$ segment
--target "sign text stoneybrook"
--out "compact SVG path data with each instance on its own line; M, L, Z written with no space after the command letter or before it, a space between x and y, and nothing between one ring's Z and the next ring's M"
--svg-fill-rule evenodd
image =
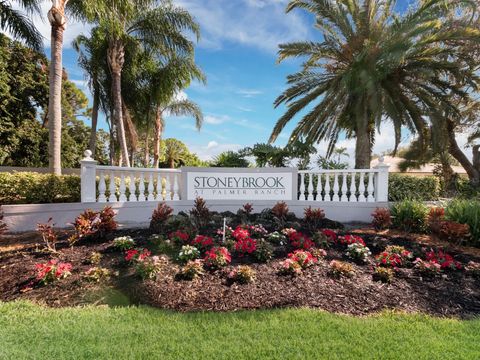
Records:
M290 200L292 197L292 173L253 173L247 172L243 173L201 172L187 172L187 189L188 199L194 199L198 196L208 200Z

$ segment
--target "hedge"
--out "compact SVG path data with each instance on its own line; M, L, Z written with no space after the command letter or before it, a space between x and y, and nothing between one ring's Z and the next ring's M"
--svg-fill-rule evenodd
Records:
M390 174L389 179L389 201L415 200L424 201L434 201L439 199L441 192L440 182L437 177L432 176L420 177L416 177L408 175L396 174Z
M49 174L42 174L30 172L16 172L14 173L0 173L0 204L22 204L76 202L80 202L80 177L77 175L67 175L57 176ZM440 185L438 179L432 176L426 177L415 177L406 175L394 174L390 174L389 181L389 201L400 201L406 199L411 199L425 201L430 201L437 200L440 195Z
M77 175L66 175L58 176L50 174L42 174L31 172L15 172L13 173L0 173L0 204L26 204L49 203L59 203L80 202L80 177Z

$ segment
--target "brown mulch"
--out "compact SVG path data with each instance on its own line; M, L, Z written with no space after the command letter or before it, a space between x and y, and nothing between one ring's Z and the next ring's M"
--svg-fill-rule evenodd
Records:
M179 266L163 255L165 263L156 281L141 281L135 278L131 269L124 265L121 254L112 250L108 243L80 244L72 248L64 244L54 256L44 252L34 244L40 242L38 236L29 235L29 241L21 238L21 244L14 246L11 237L8 243L9 248L0 253L0 301L9 301L17 299L27 299L55 307L80 305L91 303L115 305L133 303L142 303L157 307L182 311L234 311L242 309L251 309L289 307L311 307L339 313L363 315L387 309L426 313L437 316L451 316L463 318L471 318L480 314L480 279L468 276L463 272L451 272L433 279L423 278L412 269L401 269L391 285L372 281L373 264L355 265L356 275L352 278L332 278L328 272L328 263L333 259L342 259L341 248L328 250L328 257L296 277L278 275L280 263L284 256L273 260L267 264L250 264L256 271L256 282L244 285L227 283L226 275L232 267L214 272L208 272L201 278L191 281L184 281L175 279ZM35 263L48 261L51 257L73 263L73 275L54 284L41 287L32 286ZM382 250L384 245L393 243L403 245L417 253L425 246L433 246L437 240L408 238L403 234L383 234L386 240L379 242L374 239L374 233L367 229L361 229L361 233L374 254ZM86 281L82 274L92 266L85 261L94 250L103 254L101 265L118 274L110 280L99 284ZM460 252L457 248L447 249L464 264L471 260L480 262L480 258L475 251ZM146 243L149 231L143 230L117 232L116 236L129 235Z

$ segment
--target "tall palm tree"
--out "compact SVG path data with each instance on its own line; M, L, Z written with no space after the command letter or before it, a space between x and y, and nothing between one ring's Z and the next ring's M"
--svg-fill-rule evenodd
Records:
M161 56L168 56L175 53L191 55L194 49L193 43L189 40L184 32L192 32L199 38L199 26L187 11L179 7L174 6L171 1L141 0L103 0L94 12L96 20L107 36L108 41L107 58L112 78L112 91L113 107L112 120L116 126L120 146L124 163L128 167L130 166L122 106L122 73L125 61L125 47L136 45L141 48L147 49Z
M302 70L288 77L289 88L276 99L275 106L286 103L287 111L278 121L269 140L273 142L288 123L303 110L308 110L292 132L290 142L302 138L311 143L329 139L328 157L331 153L340 134L345 131L347 137L356 137L355 164L356 168L369 168L375 131L382 121L392 121L395 131L395 150L399 143L402 126L406 126L411 132L418 132L420 138L427 124L424 116L443 108L455 109L454 104L443 94L451 92L466 97L464 89L457 84L470 75L467 70L455 61L458 47L467 41L479 41L479 31L451 15L476 2L468 0L422 0L412 9L401 15L394 13L395 0L291 0L285 10L304 9L316 17L315 25L323 34L323 42L296 42L280 45L279 62L291 57L307 57Z
M38 31L30 18L19 11L12 8L11 1L0 0L0 29L9 32L15 39L23 41L28 46L38 51L42 51L43 47L43 38L39 31ZM41 0L19 0L18 3L27 13L27 15L31 15L35 13L40 13L40 7L39 5Z
M90 37L83 35L79 35L72 43L73 47L77 52L79 57L78 62L80 66L84 71L88 79L88 84L93 96L92 115L92 123L89 144L89 148L95 156L96 142L97 137L96 133L98 121L98 117L101 106L101 102L105 99L105 88L108 82L107 78L108 68L106 60L106 52L108 45L105 36L101 32L99 28L92 29Z

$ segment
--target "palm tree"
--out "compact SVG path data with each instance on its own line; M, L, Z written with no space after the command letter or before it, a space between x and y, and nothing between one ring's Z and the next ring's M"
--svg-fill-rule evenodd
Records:
M198 131L201 127L203 122L203 114L199 106L193 101L186 99L178 99L173 100L165 106L158 106L156 111L154 135L154 167L159 168L160 144L162 134L165 128L165 120L164 115L166 114L176 116L192 116L195 120L195 124Z
M12 8L10 1L0 0L0 29L4 31L8 31L15 39L23 41L28 46L38 51L43 51L43 38L30 19L19 11ZM26 10L27 14L40 13L40 0L20 0L18 2L22 8Z
M300 112L309 109L293 130L290 141L302 138L311 143L329 139L328 157L331 153L340 134L344 131L348 138L356 137L355 166L361 168L369 168L375 131L382 121L392 121L395 131L395 151L400 139L401 129L404 125L412 132L418 132L420 138L427 124L424 116L443 108L455 109L451 100L443 95L450 92L465 96L465 92L458 85L462 79L471 75L461 64L455 61L458 47L469 41L479 41L479 31L451 15L474 2L463 0L425 0L401 16L394 12L395 0L293 0L287 5L286 12L299 8L311 12L316 18L316 27L322 32L323 42L297 42L280 45L279 62L291 57L307 57L302 70L288 77L289 88L276 99L275 106L286 103L287 111L278 121L269 140L274 141L287 124Z
M72 43L73 47L79 55L78 63L88 77L88 84L93 96L92 115L92 123L89 144L89 148L92 152L94 157L95 153L97 135L96 133L99 113L102 99L104 99L105 89L105 85L107 82L107 75L106 50L108 45L105 40L105 36L100 32L98 28L94 28L91 33L90 37L83 35L79 35Z
M99 26L106 35L108 40L107 59L112 79L112 93L113 105L112 120L116 127L123 160L126 166L130 167L122 106L122 73L125 61L125 49L129 46L136 46L150 51L161 56L168 56L174 54L184 54L189 55L193 54L194 47L192 43L183 32L190 31L199 37L199 27L188 12L181 8L173 5L171 1L141 0L103 0L94 13Z

